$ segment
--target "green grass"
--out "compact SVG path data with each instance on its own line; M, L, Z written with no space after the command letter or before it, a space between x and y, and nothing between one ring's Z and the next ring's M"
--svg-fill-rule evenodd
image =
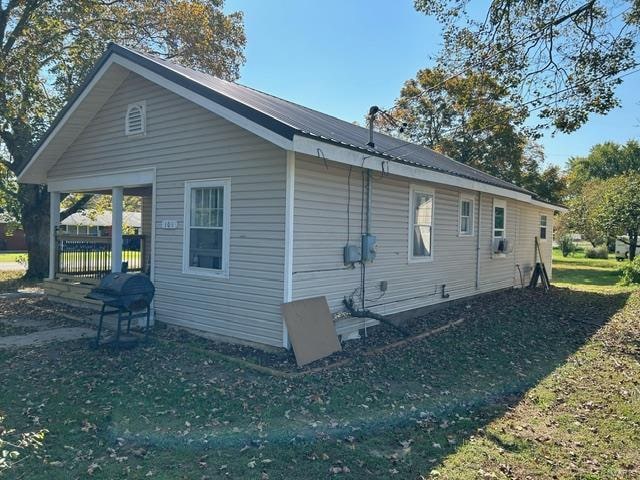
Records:
M0 254L0 263L7 262L15 262L22 258L27 258L27 254L24 252L3 252L1 253Z
M593 291L611 290L616 291L628 291L629 288L621 287L617 285L620 278L620 268L623 264L615 260L615 256L610 254L609 259L590 259L585 257L583 252L577 252L567 257L563 257L558 249L553 249L553 277L552 281L555 285L568 288L589 289Z
M29 453L8 478L50 479L91 478L172 479L232 478L269 479L348 478L526 478L640 478L640 395L638 388L640 349L640 291L577 283L570 288L555 288L550 291L513 290L471 300L448 310L451 319L464 318L466 322L439 335L378 355L363 357L338 369L298 378L268 376L210 354L185 337L177 344L169 332L158 332L149 346L118 353L88 350L85 341L11 351L0 350L0 415L6 415L5 426L23 433L45 428L49 431L42 448ZM5 315L24 315L33 301L51 309L42 300L23 300L14 314L15 302L0 305ZM585 267L605 273L609 267Z

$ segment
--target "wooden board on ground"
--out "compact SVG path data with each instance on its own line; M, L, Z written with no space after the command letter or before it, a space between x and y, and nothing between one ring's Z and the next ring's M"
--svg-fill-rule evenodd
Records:
M298 365L302 366L341 350L341 346L336 333L332 316L329 309L326 297L315 297L282 304L281 309Z

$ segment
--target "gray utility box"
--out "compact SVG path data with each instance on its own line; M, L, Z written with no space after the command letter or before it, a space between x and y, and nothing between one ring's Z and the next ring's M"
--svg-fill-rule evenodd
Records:
M366 234L362 236L362 256L362 262L373 262L376 257L376 243L377 241L376 236L370 234Z
M356 245L351 245L347 244L344 248L344 265L352 265L361 261L361 257L359 249Z

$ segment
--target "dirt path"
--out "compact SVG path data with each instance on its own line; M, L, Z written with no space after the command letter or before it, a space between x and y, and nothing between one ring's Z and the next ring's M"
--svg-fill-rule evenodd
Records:
M91 337L95 336L95 330L84 327L63 327L59 328L44 330L23 335L19 335L0 337L0 349L5 348L35 346L55 342L61 342Z

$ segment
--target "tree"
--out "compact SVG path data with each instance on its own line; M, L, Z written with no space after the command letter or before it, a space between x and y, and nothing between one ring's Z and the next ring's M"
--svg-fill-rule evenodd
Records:
M526 127L527 110L514 106L510 92L495 79L484 73L478 72L452 77L449 72L437 67L419 71L415 78L405 82L395 106L387 116L383 116L383 128L392 133L401 134L409 141L427 146L459 161L521 186L550 201L559 202L564 194L564 179L559 167L550 167L541 173L540 168L544 161L544 152L536 142L537 135ZM400 133L398 125L403 125Z
M624 146L613 142L607 142L593 146L586 157L574 157L569 160L568 167L568 180L570 190L574 193L579 193L586 182L597 179L604 180L617 176L640 171L640 143L634 140L630 140Z
M592 180L583 185L583 187L579 194L571 197L568 203L568 210L565 214L561 215L558 221L558 232L560 235L577 232L581 234L582 238L591 243L594 247L606 243L608 238L607 232L603 230L601 224L597 223L593 214L601 201L603 197L605 187L602 181L596 180Z
M629 235L629 258L632 262L636 254L636 248L640 232L640 172L635 172L618 176L602 181L602 196L596 204L592 214L594 223L603 231L612 236Z
M168 58L173 58L184 64L230 80L238 78L240 64L244 62L243 50L245 39L241 12L226 14L222 11L224 0L80 0L71 2L35 0L0 1L0 157L5 168L14 174L20 171L36 142L43 134L55 115L73 92L110 40ZM13 186L14 178L0 177L3 194L15 199L16 213L26 233L29 256L28 277L44 277L48 269L49 198L44 186L26 185ZM65 213L82 208L89 198L84 197Z
M409 141L427 146L459 161L507 180L516 182L521 179L523 154L528 138L523 124L526 118L522 111L509 105L507 90L487 74L473 73L464 76L448 79L449 73L439 68L419 70L415 78L405 82L392 114L396 124L405 124L403 134Z
M475 18L469 13L470 0L414 0L417 10L433 16L442 24L444 32L444 46L437 62L455 75L461 75L479 69L501 82L513 95L522 98L520 105L537 114L541 126L551 126L563 132L572 132L584 124L591 113L605 114L619 104L614 92L625 75L633 73L637 65L636 41L640 17L640 2L633 0L607 3L595 0L541 0L535 1L491 0L484 19Z

